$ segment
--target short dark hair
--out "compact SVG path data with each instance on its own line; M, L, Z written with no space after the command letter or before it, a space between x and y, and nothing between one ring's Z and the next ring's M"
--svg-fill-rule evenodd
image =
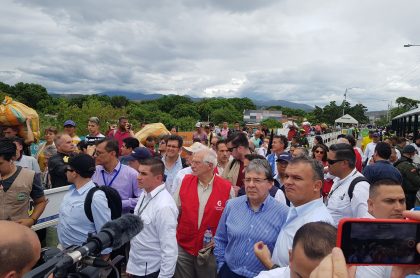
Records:
M0 141L0 157L3 157L4 160L9 161L15 156L16 156L16 146L12 140L8 138L1 138Z
M370 185L369 192L369 198L372 198L376 196L378 189L381 186L402 186L399 181L398 181L391 179L381 179L383 180L379 180L374 183Z
M56 134L58 133L58 132L57 128L52 126L50 126L45 129L44 130L44 134L48 133L46 132L50 132Z
M229 140L226 140L236 147L242 146L246 148L249 148L249 142L247 137L245 133L240 132L232 135L233 136L227 139Z
M151 142L152 141L156 141L156 137L151 135L147 137L146 140L146 141Z
M286 136L282 135L275 135L273 136L273 140L276 139L280 139L280 140L284 146L284 148L285 150L288 146L288 140Z
M318 135L317 135L313 138L316 139L318 142L318 144L324 144L322 136Z
M356 145L356 141L354 137L352 137L354 136L349 134L344 137L349 141L350 145L354 148Z
M140 144L138 139L133 137L127 137L122 140L125 144L126 148L130 148L134 149L138 147L139 147Z
M351 169L355 169L356 157L355 152L352 146L348 144L342 143L337 143L339 144L334 144L330 146L329 150L335 152L336 158L336 160L344 160L348 161L348 164Z
M218 150L220 144L225 144L226 145L227 144L226 140L222 139L220 140L218 140L216 144L216 150Z
M324 167L321 162L312 158L310 158L306 156L300 156L293 158L289 163L289 165L292 165L302 163L310 165L311 168L313 172L313 180L320 180L324 183Z
M320 260L329 255L336 244L337 229L329 223L318 221L320 222L313 222L307 223L298 229L293 239L292 249L292 253L298 243L302 246L304 253L309 259L314 260Z
M379 142L376 144L375 151L379 157L380 157L387 160L389 159L392 153L391 146L388 144L384 142Z
M15 136L15 137L10 138L13 142L17 142L18 143L22 146L24 145L24 139L20 137Z
M166 143L168 143L168 141L178 141L178 146L180 149L183 145L183 138L181 136L177 135L169 135L165 140Z
M255 159L265 159L265 157L261 155L253 153L249 154L247 154L245 155L245 159L249 160L250 161L251 161Z
M149 158L139 161L139 164L142 165L146 166L150 166L151 171L154 176L160 175L164 176L165 167L164 164L161 159L157 158Z
M119 124L122 120L127 120L129 119L125 116L121 116L118 120Z
M100 145L98 144L106 143L105 145L105 149L107 152L111 152L114 151L116 155L117 158L119 154L119 144L117 140L110 138L104 138L104 139L96 141L96 146Z

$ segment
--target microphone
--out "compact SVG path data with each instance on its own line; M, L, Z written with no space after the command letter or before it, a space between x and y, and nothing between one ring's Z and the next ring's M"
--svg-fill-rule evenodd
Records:
M94 255L99 253L103 250L110 247L114 249L118 249L135 236L143 229L143 223L139 216L130 214L126 214L116 220L110 221L103 225L99 233L89 238L88 239L86 244L71 252L66 254L56 265L56 269L65 269L89 255Z

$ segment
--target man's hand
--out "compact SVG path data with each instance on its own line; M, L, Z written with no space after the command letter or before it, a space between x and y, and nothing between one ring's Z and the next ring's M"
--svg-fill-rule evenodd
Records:
M254 251L255 255L267 269L271 269L273 266L273 264L271 260L271 253L267 245L265 245L263 241L260 241L254 244Z
M25 219L20 219L15 221L16 223L21 224L30 228L32 227L32 226L35 222L32 218L29 218Z
M96 150L96 146L94 145L88 145L87 148L87 154L91 156L93 156Z

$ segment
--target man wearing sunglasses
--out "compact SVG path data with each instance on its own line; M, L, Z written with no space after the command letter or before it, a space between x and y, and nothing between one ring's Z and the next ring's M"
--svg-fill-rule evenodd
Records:
M355 153L351 145L343 143L336 144L332 145L331 144L327 157L329 172L335 177L333 185L327 197L326 203L328 210L333 218L336 225L337 225L340 219L346 217L364 217L367 212L367 201L369 194L369 190L370 184L366 181L360 181L354 184L354 189L349 191L350 186L353 180L359 177L363 177L363 175L355 169L356 158Z

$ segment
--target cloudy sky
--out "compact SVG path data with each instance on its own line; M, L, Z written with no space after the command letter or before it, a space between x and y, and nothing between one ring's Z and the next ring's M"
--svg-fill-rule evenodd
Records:
M0 81L10 84L21 82L33 82L45 86L51 93L96 93L108 90L118 90L153 93L174 93L193 96L249 97L263 99L279 99L314 105L324 106L333 100L342 103L345 88L349 88L347 98L351 105L362 103L370 110L386 109L399 96L420 99L420 47L403 48L406 43L420 43L420 0L354 0L350 1L328 0L311 1L303 0L121 0L82 1L34 0L20 1L2 0L0 8Z

